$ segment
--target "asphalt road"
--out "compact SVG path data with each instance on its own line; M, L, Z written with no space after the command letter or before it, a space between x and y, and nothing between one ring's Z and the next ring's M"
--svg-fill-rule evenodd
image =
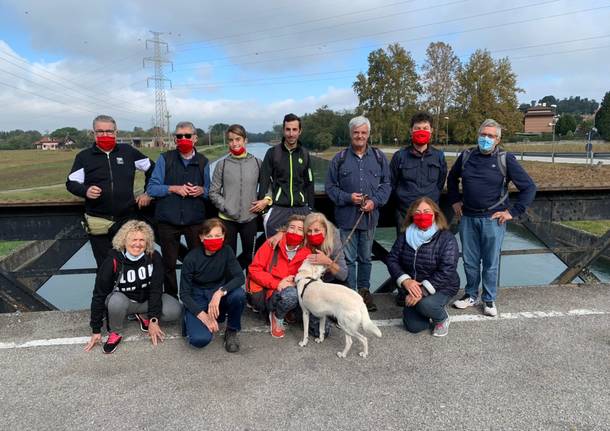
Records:
M83 352L80 337L88 335L86 313L40 313L0 315L0 412L4 429L182 429L247 430L291 429L295 430L344 429L382 430L411 429L441 430L450 429L610 429L610 308L609 285L594 287L550 287L503 289L499 303L500 318L481 318L479 310L449 311L454 318L448 337L437 339L426 333L411 335L395 324L401 310L392 304L390 297L378 298L381 310L371 316L381 324L383 339L369 338L370 357L359 358L357 342L346 359L338 359L334 353L343 347L343 337L336 328L326 343L297 347L302 332L294 325L283 340L273 340L256 317L248 314L241 337L242 347L240 354L226 354L219 339L201 351L189 348L179 336L177 325L165 327L172 338L155 348L139 334L134 322L126 334L135 339L123 343L114 355ZM60 343L55 346L23 347L34 339L40 344Z

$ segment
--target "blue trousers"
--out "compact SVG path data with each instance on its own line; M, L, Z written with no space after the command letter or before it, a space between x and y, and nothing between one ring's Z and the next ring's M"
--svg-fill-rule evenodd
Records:
M462 247L463 261L466 278L465 294L477 299L482 275L482 287L483 291L481 299L488 302L496 300L499 275L499 263L501 248L506 229L506 223L500 225L497 220L492 220L488 217L478 217L462 216L459 225L459 234Z
M372 246L375 235L375 229L371 230L355 230L348 244L346 244L344 250L345 258L348 270L347 284L351 289L356 290L363 288L370 289L370 279L372 264L371 265ZM344 244L351 230L340 229L341 240ZM358 265L356 268L356 261Z
M445 305L451 300L449 296L439 292L434 294L424 297L413 307L404 306L403 311L403 321L406 330L412 333L418 333L431 327L430 319L433 323L438 323L444 321L448 316Z
M246 297L245 292L242 288L238 288L231 291L220 300L218 322L224 322L227 318L227 329L241 331L241 318L245 305ZM212 341L213 337L213 333L194 315L186 309L184 317L186 336L189 343L193 346L199 348L204 347ZM197 289L193 294L194 300L207 312L208 306L215 289Z

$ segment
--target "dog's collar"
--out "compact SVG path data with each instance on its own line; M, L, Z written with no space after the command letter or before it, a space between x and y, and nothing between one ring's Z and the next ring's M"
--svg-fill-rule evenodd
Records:
M310 280L305 283L301 292L301 299L303 299L303 296L306 289L312 282L317 281L318 281L318 279L314 279L309 277L304 278L308 280Z

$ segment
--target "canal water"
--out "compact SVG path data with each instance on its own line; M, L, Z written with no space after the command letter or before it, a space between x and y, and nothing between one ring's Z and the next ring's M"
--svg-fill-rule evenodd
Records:
M507 288L519 286L544 285L548 284L565 269L565 265L552 254L542 254L538 255L503 256L501 260L500 279L500 287ZM36 292L61 310L76 310L89 308L95 277L94 273L81 275L69 275L53 276ZM514 224L509 224L503 245L503 250L515 250L531 248L544 248L542 244L523 228ZM75 269L90 268L95 266L92 252L89 243L86 243L61 269ZM324 191L324 180L328 167L328 161L317 158L312 158L317 191ZM380 262L373 262L371 281L372 291L381 285L388 277L387 268ZM378 228L376 234L376 240L387 249L390 249L396 237L395 228ZM610 282L610 264L604 261L597 261L592 268L593 272L606 282ZM248 151L262 159L269 145L262 143L254 143L248 145ZM458 268L462 287L466 284L461 259Z

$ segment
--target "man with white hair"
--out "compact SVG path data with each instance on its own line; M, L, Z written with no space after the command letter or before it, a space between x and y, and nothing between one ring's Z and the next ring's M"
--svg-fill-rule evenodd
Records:
M459 220L459 231L462 248L463 260L467 282L464 296L454 303L454 307L462 309L478 304L479 284L482 278L482 291L483 313L492 317L497 315L496 300L499 277L499 263L501 248L506 229L506 222L524 213L535 197L536 187L532 179L516 160L515 156L498 148L501 138L501 126L494 119L487 119L481 125L478 132L478 146L465 150L457 159L448 175L447 184L449 202ZM508 185L511 181L519 191L513 204L509 201ZM461 177L462 193L458 192Z
M344 251L348 269L348 286L361 294L369 311L377 311L370 292L370 283L372 246L379 217L379 208L387 203L391 192L389 164L383 152L368 145L371 127L368 119L362 115L350 120L349 125L351 145L334 156L330 164L325 186L326 192L335 205L335 218L344 246ZM350 241L345 243L353 227L356 226Z

